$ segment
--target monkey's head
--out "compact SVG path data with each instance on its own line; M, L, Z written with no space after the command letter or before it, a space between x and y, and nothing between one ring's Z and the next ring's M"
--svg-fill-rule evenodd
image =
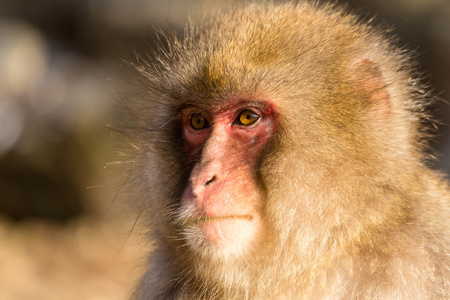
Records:
M391 48L373 28L359 24L355 18L327 8L318 10L307 5L254 7L250 5L242 11L215 17L201 28L190 25L182 38L171 37L166 48L158 53L156 58L139 66L143 91L136 107L136 139L132 142L138 150L137 177L148 212L153 234L178 264L210 263L211 268L221 264L243 264L246 269L252 262L266 263L273 249L295 244L300 253L311 245L328 245L331 237L339 243L339 238L327 235L334 228L341 228L342 240L348 241L351 236L387 218L390 210L380 208L389 204L375 200L382 189L403 189L395 182L405 182L409 170L420 163L420 156L415 149L419 140L416 132L419 115L410 113L419 106L410 99L414 89L403 69L407 63L401 52Z

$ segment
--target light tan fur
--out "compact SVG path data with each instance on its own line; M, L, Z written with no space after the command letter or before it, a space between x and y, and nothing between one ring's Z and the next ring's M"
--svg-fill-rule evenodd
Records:
M156 58L135 64L140 72L141 94L135 101L133 123L127 131L135 152L129 180L136 189L148 222L149 236L154 246L148 261L148 270L135 292L135 299L450 299L449 214L450 192L444 177L424 166L425 130L421 126L425 99L411 75L412 67L409 58L378 31L335 7L306 4L250 4L234 11L216 15L198 25L194 23L187 26L183 37L168 36L168 46L156 54ZM179 200L192 169L186 161L181 139L179 116L181 107L194 103L201 106L219 105L234 97L270 99L276 107L280 122L277 132L264 152L257 173L262 195L263 219L268 231L250 255L225 258L210 253L199 255L191 251L176 220L180 207Z

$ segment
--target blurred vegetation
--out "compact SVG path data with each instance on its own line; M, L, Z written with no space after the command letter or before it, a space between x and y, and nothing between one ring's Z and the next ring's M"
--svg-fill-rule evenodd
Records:
M131 0L127 1L109 0L0 0L0 240L0 299L125 299L139 274L139 268L133 268L141 262L142 247L127 237L136 216L122 209L127 205L114 202L114 174L109 173L108 162L114 161L114 140L104 125L117 122L121 117L114 104L120 97L120 91L126 90L120 67L122 58L132 56L133 50L144 51L153 45L151 25L174 26L187 20L187 13L240 1L188 0ZM442 99L450 100L450 2L446 0L350 0L341 2L350 10L368 18L376 14L375 23L391 26L400 39L400 44L416 51L421 72L425 74L425 83L434 88L434 94L438 96L429 110L442 122L432 145L443 156L434 166L449 172L450 162L450 105Z

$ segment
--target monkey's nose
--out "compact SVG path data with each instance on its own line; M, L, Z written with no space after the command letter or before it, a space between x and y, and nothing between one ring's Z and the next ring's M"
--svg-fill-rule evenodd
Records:
M216 177L214 174L212 177L203 183L206 187L208 185L214 181L215 181Z

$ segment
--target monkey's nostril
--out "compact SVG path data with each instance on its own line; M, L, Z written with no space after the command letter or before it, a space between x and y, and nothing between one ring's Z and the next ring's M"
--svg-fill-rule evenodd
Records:
M207 186L208 185L216 179L216 178L214 175L212 178L204 182L204 185Z

